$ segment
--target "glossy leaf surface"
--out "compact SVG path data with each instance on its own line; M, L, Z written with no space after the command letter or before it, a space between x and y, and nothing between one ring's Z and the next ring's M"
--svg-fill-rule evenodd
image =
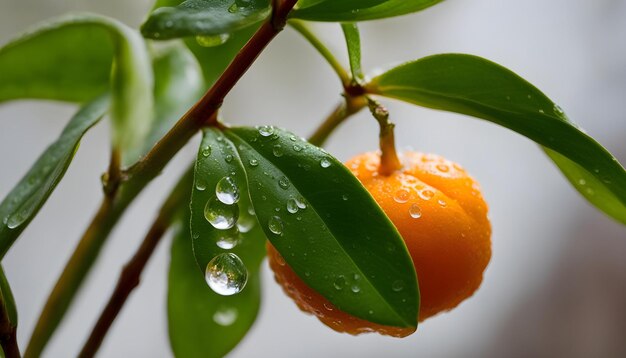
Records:
M141 31L144 36L153 39L168 39L201 35L205 36L229 34L262 21L271 14L270 0L187 0L174 7L161 7L154 11L142 26Z
M404 327L416 327L419 294L412 261L398 232L373 199L360 183L343 164L324 151L285 131L270 126L258 128L234 128L224 131L227 138L233 142L244 165L252 203L260 225L272 243L298 275L310 286L327 298L340 309L359 317L381 324ZM391 289L394 284L404 284L404 289L399 291Z
M0 102L15 99L47 99L77 102L84 102L92 99L110 89L112 94L111 111L114 126L113 143L123 151L134 147L145 135L150 125L152 105L152 76L150 63L144 43L139 34L116 20L97 15L82 14L62 17L39 26L33 30L3 46L0 50Z
M344 22L372 20L398 16L416 12L432 6L443 0L370 0L366 1L362 0L327 0L327 1L316 2L310 6L302 7L294 11L293 17L307 20L318 21L340 21Z
M361 81L363 78L363 74L361 64L361 50L360 35L358 27L355 23L345 23L341 25L343 30L347 46L350 66L352 77L358 81Z
M78 147L81 138L87 130L95 124L107 111L109 104L109 97L100 97L80 110L70 121L56 141L48 147L26 174L4 199L0 205L0 258L4 257L10 247L43 205L65 173Z
M222 357L235 347L246 334L256 319L260 304L260 263L265 254L264 245L264 235L258 226L242 236L242 242L237 251L246 264L249 271L248 283L241 293L231 296L221 296L212 291L207 285L197 265L192 252L191 235L188 222L181 222L172 245L168 284L168 311L169 335L172 349L176 357L202 358Z
M484 119L516 131L543 146L548 154L577 189L595 206L622 223L626 223L626 171L610 153L566 117L563 110L532 85L509 70L492 62L475 56L458 54L446 54L428 57L396 67L374 78L367 91L427 107L460 113Z

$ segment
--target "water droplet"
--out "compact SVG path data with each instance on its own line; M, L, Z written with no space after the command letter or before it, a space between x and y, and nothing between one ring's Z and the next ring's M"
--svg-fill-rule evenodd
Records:
M275 144L273 148L273 155L276 157L282 157L283 155L283 150L281 145L279 144Z
M269 219L268 223L268 227L271 232L277 235L282 235L283 231L283 223L281 218L277 216L273 216Z
M437 164L436 167L439 171L444 172L444 173L449 172L450 168L445 164Z
M539 109L539 113L543 114L546 112L542 109Z
M201 153L203 157L207 157L211 155L211 151L212 151L211 147L207 145L208 146L203 147L201 151Z
M240 195L239 189L235 181L232 177L223 177L217 184L215 190L217 198L223 203L229 205L235 204L239 201Z
M206 203L204 211L204 215L207 221L214 227L221 230L229 229L234 226L239 216L239 209L237 205L226 205L216 198L212 198Z
M402 291L404 288L404 282L400 280L397 280L393 282L392 286L392 290L396 292Z
M295 144L294 146L293 144L293 150L297 152L298 152L302 151L303 147L299 145Z
M293 214L298 212L299 208L295 199L293 198L289 198L286 205L287 206L287 210L288 212Z
M588 187L586 190L586 193L589 195L595 195L595 193L594 189Z
M361 290L361 288L357 285L355 284L351 286L351 291L355 293L359 293Z
M421 198L425 200L429 200L435 195L433 191L426 189L427 190L422 190L418 192L418 194Z
M581 178L582 179L579 179L578 183L580 183L578 184L582 186L586 185L586 180Z
M333 284L336 290L342 290L343 288L346 284L346 280L344 276L343 275L339 275Z
M257 159L252 158L252 159L249 160L249 162L250 166L255 167L259 165L259 163Z
M24 223L27 219L29 214L25 211L21 211L19 212L14 214L6 218L5 217L5 222L6 226L10 229L14 229L18 227Z
M196 189L199 191L204 191L206 189L206 185L204 181L200 180L199 179L196 183Z
M222 45L228 41L230 37L230 34L226 33L225 34L213 35L202 35L196 36L196 41L200 46L205 47L214 47Z
M241 233L246 233L250 231L256 224L256 220L254 216L251 214L249 215L245 215L241 216L237 222L237 227Z
M397 191L394 196L394 200L399 203L405 203L409 200L410 196L410 194L408 190L404 189L401 189Z
M274 134L274 127L272 126L262 126L258 127L259 134L264 137L268 137Z
M222 326L229 326L233 324L237 319L238 313L237 309L233 307L221 307L214 313L213 318L214 322Z
M349 196L345 194L343 195L342 196L342 200L346 201L350 198L347 197Z
M553 108L554 113L559 116L563 116L564 115L564 111L560 106L555 104Z
M232 253L225 253L215 256L208 264L205 271L205 280L211 289L218 294L225 296L229 296L241 292L247 283L248 273L244 264L238 256Z
M280 178L278 182L280 187L283 189L288 189L290 187L290 183L288 179L284 176Z
M421 217L422 215L421 209L418 204L412 204L410 208L409 209L409 213L411 217L416 219Z
M165 26L166 28L170 28L173 27L174 24L173 21L169 20L165 22Z
M329 311L333 311L333 308L330 303L324 302L326 303L323 303L324 308Z
M329 168L327 167L331 166L331 164L330 160L327 158L323 158L320 162L321 167L324 168Z
M235 227L234 229L224 233L218 239L216 243L217 246L225 250L230 250L239 244L240 240L239 234L239 230Z
M442 207L446 207L447 205L447 204L444 200L440 199L437 201L440 206Z
M225 160L227 163L231 163L233 159L233 156L229 154L227 156L226 154Z

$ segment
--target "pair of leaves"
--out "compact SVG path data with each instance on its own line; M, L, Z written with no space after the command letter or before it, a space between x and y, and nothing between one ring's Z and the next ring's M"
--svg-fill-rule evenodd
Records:
M311 287L322 294L340 309L361 318L391 326L416 327L419 294L413 264L402 240L395 228L369 194L347 168L326 152L283 130L268 126L257 129L247 128L233 128L220 132L213 130L205 131L196 166L195 188L192 194L192 215L191 222L194 254L202 270L218 252L216 244L225 235L232 234L232 230L217 230L209 221L216 210L221 210L225 218L236 216L247 221L248 200L256 214L257 223L293 270ZM232 205L220 204L217 197L225 181L233 183L240 199L239 203ZM393 285L405 287L400 291L392 289Z
M141 31L145 37L153 39L168 39L193 36L213 36L233 33L258 23L268 18L271 13L270 0L188 0L183 2L177 1L157 1L157 7L142 26ZM314 21L352 22L378 19L397 16L419 11L439 3L442 0L300 0L290 17Z
M49 99L82 103L91 100L110 89L111 95L111 115L113 122L113 145L124 153L141 141L150 126L152 117L152 76L149 58L142 38L133 30L115 20L98 15L82 14L62 17L47 23L2 47L0 51L0 103L7 100L27 98L34 99ZM126 158L128 162L135 158Z
M626 224L626 171L610 153L566 117L563 110L532 85L509 70L492 62L475 56L459 54L442 54L428 57L401 65L373 78L366 88L369 93L377 94L430 108L455 112L487 120L515 131L540 144L546 152L576 189L595 206L618 221Z

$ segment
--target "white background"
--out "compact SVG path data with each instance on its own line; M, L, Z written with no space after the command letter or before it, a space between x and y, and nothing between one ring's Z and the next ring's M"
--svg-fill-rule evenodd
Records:
M398 129L398 145L440 154L463 164L482 184L493 225L493 257L480 290L456 310L426 321L413 336L402 340L371 335L355 337L335 333L310 316L303 315L281 291L264 264L263 305L259 320L231 357L393 357L556 356L624 356L626 352L626 266L626 229L592 208L570 186L534 143L508 130L480 120L386 101ZM362 25L364 66L367 70L436 53L455 52L477 54L509 67L545 92L565 109L566 113L624 162L626 158L626 0L538 0L516 1L488 0L450 0L421 13ZM99 176L107 166L109 135L106 121L87 134L67 175L36 218L2 261L18 302L20 318L19 341L23 349L47 295L101 199ZM276 124L306 136L338 101L340 88L330 69L306 42L288 28L266 51L228 98L223 115L236 124ZM133 205L106 245L82 292L43 356L68 357L76 355L116 282L121 266L136 249L163 196L194 153L197 137ZM131 297L103 345L100 357L171 357L167 336L165 302L169 241L163 241L147 268L141 285ZM56 103L20 101L0 105L0 196L4 197L45 147L54 140L76 108ZM1 0L0 5L0 44L40 21L70 11L91 11L113 16L136 28L151 5L150 1L42 0ZM347 123L330 139L326 149L342 160L377 146L376 123L363 113ZM345 53L338 25L318 25L323 37L341 54Z

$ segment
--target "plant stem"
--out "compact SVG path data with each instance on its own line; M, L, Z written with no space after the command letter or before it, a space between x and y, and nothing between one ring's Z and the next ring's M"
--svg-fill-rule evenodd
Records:
M290 20L289 25L303 36L324 58L330 65L341 81L344 86L348 86L351 81L351 79L348 73L332 53L310 29L303 21L297 20Z
M124 267L121 273L115 289L78 357L93 357L99 348L106 334L132 291L139 285L142 272L161 239L171 224L175 216L185 202L189 202L190 191L193 181L194 168L192 165L181 178L164 203L138 250Z
M311 136L308 141L314 145L321 146L335 129L349 117L357 113L367 105L367 100L363 97L352 97L345 95L345 101L341 102L322 124Z
M17 314L14 305L14 300L2 268L0 266L0 279L4 281L1 284L2 288L0 291L0 344L2 348L0 353L4 353L4 357L9 358L17 358L21 357L16 339L17 325Z
M395 125L389 119L389 111L382 105L373 99L367 98L369 108L372 114L378 122L380 127L379 144L380 144L381 156L379 171L382 176L387 176L402 168L402 164L397 155L395 144L395 138L394 131Z
M209 90L175 125L153 148L148 154L123 175L119 188L110 195L106 195L98 212L79 243L47 301L38 321L26 351L25 357L38 357L41 353L66 312L100 252L105 240L128 206L150 181L155 178L172 158L202 126L217 124L216 114L225 97L269 43L285 26L287 17L297 0L283 0L275 7L272 18L262 25L237 55L221 76Z

